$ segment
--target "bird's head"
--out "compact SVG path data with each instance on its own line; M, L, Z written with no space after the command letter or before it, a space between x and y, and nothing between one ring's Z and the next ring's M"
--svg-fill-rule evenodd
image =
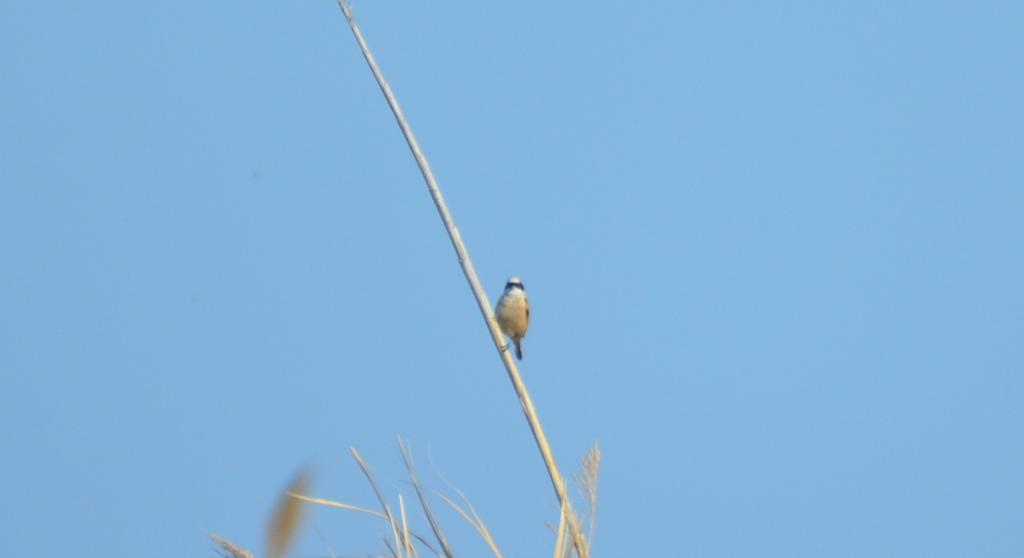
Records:
M505 290L508 291L514 289L525 290L523 284L521 280L518 276L513 276L508 279L505 286Z

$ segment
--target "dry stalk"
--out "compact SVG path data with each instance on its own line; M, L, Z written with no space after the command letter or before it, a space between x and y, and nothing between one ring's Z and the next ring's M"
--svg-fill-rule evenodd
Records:
M569 534L579 558L588 558L589 549L578 524L571 502L568 497L564 480L556 465L555 460L526 387L508 350L496 321L488 298L480 283L467 251L427 161L396 99L378 66L345 0L337 0L366 61L389 105L414 157L456 252L458 260L475 298L496 349L506 369L545 464L559 503L566 508Z
M352 505L337 501L321 498L311 497L300 493L288 492L288 496L312 503L356 511L376 516L384 519L388 519L386 515L380 512Z
M411 456L405 446L400 436L398 439L399 447L411 482L417 494L422 508L430 526L436 537L446 558L454 558L454 554L440 525L435 516L416 474L415 468L413 466Z
M391 529L395 544L395 548L390 550L399 558L402 558L403 538L402 532L374 478L368 466L363 460L355 448L350 446L350 451L357 462L374 491L383 510L387 521ZM385 539L385 543L389 542Z
M503 558L503 555L486 525L466 498L459 492L460 495L466 503L470 510L469 514L450 498L442 493L435 491L436 495L447 503L458 513L462 516L464 520L474 528L492 551L497 558Z
M560 558L566 555L565 535L565 531L567 515L567 511L564 505L560 508L560 518L555 542L553 558Z

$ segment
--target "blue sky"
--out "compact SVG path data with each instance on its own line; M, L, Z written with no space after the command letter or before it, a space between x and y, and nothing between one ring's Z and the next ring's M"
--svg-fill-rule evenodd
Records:
M510 274L524 277L534 314L521 368L564 471L572 470L595 438L604 450L595 556L1024 556L1024 297L1022 4L1015 2L567 2L546 4L358 1L353 10L421 141L492 299ZM408 437L426 483L441 488L435 469L467 492L508 556L545 555L554 539L543 524L557 519L553 495L528 430L413 161L334 2L58 2L5 2L0 19L0 332L1 555L210 556L209 531L256 549L276 493L302 464L316 471L315 494L367 506L374 498L345 449L353 444L373 466L387 493L408 495L394 436ZM299 542L297 556L327 555L322 538L340 555L379 552L383 524L339 509L315 509ZM457 552L481 556L485 547L456 515L442 514Z

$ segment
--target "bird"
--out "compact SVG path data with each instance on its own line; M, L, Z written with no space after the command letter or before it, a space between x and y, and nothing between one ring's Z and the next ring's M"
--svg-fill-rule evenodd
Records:
M504 291L497 303L495 309L496 320L502 332L512 340L515 346L517 359L522 360L521 342L526 333L528 325L530 312L529 305L523 284L519 277L513 276L507 280Z

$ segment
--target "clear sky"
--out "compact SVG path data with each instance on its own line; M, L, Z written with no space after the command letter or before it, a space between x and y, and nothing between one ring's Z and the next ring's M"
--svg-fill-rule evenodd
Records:
M426 151L492 300L510 274L522 275L534 310L522 368L563 470L572 470L595 438L603 449L595 556L794 557L1024 556L1024 32L1024 3L1008 1L722 2L416 2L357 0L353 10ZM210 531L257 550L276 493L302 464L315 470L314 494L369 507L374 497L345 449L354 444L375 469L386 493L409 495L394 437L408 437L426 483L443 489L434 468L469 494L507 556L549 556L557 507L543 466L421 178L334 2L4 2L0 12L0 357L0 556L211 556ZM326 508L313 510L297 555L365 554L380 551L384 525L371 517ZM456 515L441 516L460 554L483 557L486 548Z

